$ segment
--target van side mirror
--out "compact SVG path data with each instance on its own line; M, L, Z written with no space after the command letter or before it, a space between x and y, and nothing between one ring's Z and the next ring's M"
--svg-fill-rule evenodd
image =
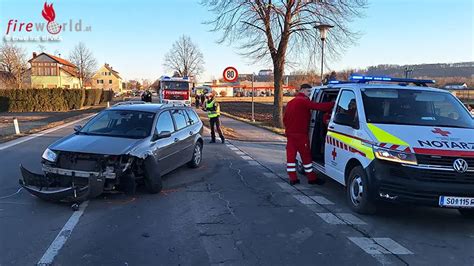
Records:
M82 126L80 125L75 125L73 129L75 132L79 132L82 128Z
M171 132L169 131L164 131L157 133L155 131L155 133L152 138L152 141L155 141L160 139L167 138L171 137Z
M353 120L353 118L347 114L343 113L337 113L334 118L334 122L337 124L349 126L357 129L359 128L359 126L357 122Z

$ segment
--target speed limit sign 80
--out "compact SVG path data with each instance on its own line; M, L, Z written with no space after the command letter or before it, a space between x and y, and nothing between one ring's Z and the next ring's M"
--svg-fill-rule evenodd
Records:
M236 68L232 67L226 67L223 73L223 77L225 81L229 82L233 82L237 81L238 77L238 72Z

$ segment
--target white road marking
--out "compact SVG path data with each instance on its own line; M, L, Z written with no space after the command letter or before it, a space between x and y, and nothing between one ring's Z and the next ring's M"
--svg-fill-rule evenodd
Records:
M412 252L401 245L390 238L373 238L374 241L378 244L382 246L393 254L404 255L409 255L414 253Z
M80 205L79 210L74 212L58 234L54 240L44 254L38 263L38 265L50 265L53 263L54 259L68 239L70 237L73 230L77 224L84 211L88 205L88 201L85 201Z
M323 196L311 196L309 197L318 203L318 204L323 205L333 205L335 204Z
M254 161L246 161L251 165L256 166L260 166L260 164L258 162Z
M304 195L298 194L293 194L292 196L300 202L305 205L316 204L315 202L308 197Z
M348 224L365 225L366 223L359 218L354 215L350 213L337 213L337 216Z
M254 160L250 157L245 155L240 157L243 159L246 160Z
M239 151L239 149L235 147L231 147L229 148L233 151Z
M330 224L347 224L342 220L338 218L338 217L331 213L316 213L318 216L326 222Z
M61 129L75 124L83 120L88 119L95 115L96 114L94 114L89 116L67 123L60 126L45 130L25 137L19 138L15 140L4 143L0 145L0 151L14 146L31 140L42 136Z
M263 175L268 178L277 178L279 177L274 174L269 172L264 172Z
M387 254L406 255L414 254L413 253L399 244L393 240L389 238L378 238L356 237L349 237L349 241L350 240L362 249L367 253L373 255Z
M290 191L294 191L294 188L292 186L285 182L276 182L276 184L280 186L283 190Z
M245 155L245 153L240 151L236 151L234 152L238 155Z

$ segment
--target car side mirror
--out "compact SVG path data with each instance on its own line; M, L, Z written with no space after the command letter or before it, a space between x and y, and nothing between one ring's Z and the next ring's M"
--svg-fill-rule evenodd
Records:
M171 137L171 132L169 131L161 131L163 132L156 133L153 135L152 140L152 141L156 141L157 140Z
M347 114L343 113L339 113L335 115L334 119L334 123L338 124L343 125L349 126L353 128L359 128L359 127L358 123L354 121L352 117L351 117Z
M75 125L73 129L75 132L79 132L82 128L82 126L80 125Z

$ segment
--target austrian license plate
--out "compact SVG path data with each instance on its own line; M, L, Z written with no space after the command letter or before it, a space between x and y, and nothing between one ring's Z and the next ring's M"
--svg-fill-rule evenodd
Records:
M444 196L440 196L439 201L439 205L443 207L448 207L467 208L474 208L474 198L468 197L460 197Z

